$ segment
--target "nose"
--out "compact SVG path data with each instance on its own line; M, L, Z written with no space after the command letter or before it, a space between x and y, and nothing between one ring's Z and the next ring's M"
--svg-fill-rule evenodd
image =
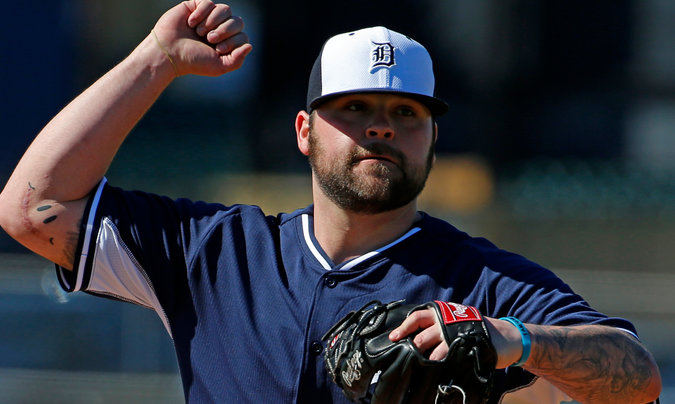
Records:
M367 137L372 138L376 138L382 140L391 140L394 138L395 134L394 130L392 126L384 113L380 111L374 115L366 130Z

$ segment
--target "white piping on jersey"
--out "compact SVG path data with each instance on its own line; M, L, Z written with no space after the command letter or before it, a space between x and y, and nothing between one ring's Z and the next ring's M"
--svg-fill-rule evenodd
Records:
M357 265L403 241L411 236L421 230L419 227L414 227L394 241L384 246L353 259L339 269L342 270L347 270L351 269ZM324 269L328 270L332 269L330 265L322 255L312 241L310 236L309 221L309 214L302 214L302 223L304 239L308 247L317 260L321 264Z
M99 184L91 203L86 225L85 232L83 239L83 244L80 252L79 265L77 271L77 277L75 286L73 291L77 291L81 290L82 286L86 263L94 225L94 220L96 213L98 204L100 201L101 194L107 179L104 177Z
M303 233L305 240L306 244L314 256L319 262L325 270L331 270L331 266L320 253L312 241L310 236L309 227L309 217L306 213L301 216L302 220Z
M629 330L622 328L618 328L617 326L617 329L625 332L629 334L639 341L640 341L640 338L636 334Z

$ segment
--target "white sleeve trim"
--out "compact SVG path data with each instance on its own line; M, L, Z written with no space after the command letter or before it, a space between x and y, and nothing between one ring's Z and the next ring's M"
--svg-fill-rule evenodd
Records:
M635 338L635 339L639 340L639 337L633 332L627 329L622 328L618 327L616 327L617 329L625 332L629 334Z
M140 265L122 239L114 223L108 218L101 218L100 223L96 223L97 211L101 200L101 196L107 180L103 177L92 197L81 237L82 243L79 257L74 285L69 284L63 268L57 267L59 278L70 292L83 291L109 296L120 300L130 302L154 310L159 316L167 331L171 334L168 318L159 302L154 289L145 271ZM85 278L89 279L88 284L84 285ZM88 269L91 273L86 277Z
M108 180L104 177L101 181L92 199L86 224L82 247L80 252L79 265L77 269L77 277L74 291L81 290L86 266L86 263L90 246L91 240L93 236L94 223L99 202L100 202L101 194L104 187Z
M75 254L80 254L79 259L75 260L79 265L72 270L75 272L75 284L73 285L68 281L69 277L65 274L65 269L57 265L57 276L62 283L66 291L73 292L83 290L83 283L87 265L87 259L91 243L91 239L94 235L95 219L102 192L107 181L105 177L100 182L92 197L84 226L84 234L80 235L82 243L79 251L75 251Z

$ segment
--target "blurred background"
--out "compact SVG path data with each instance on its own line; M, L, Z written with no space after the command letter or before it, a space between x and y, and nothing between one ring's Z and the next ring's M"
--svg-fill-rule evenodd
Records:
M664 381L663 403L675 402L675 354L671 347L675 326L675 84L675 2L664 0L537 1L533 0L343 0L339 2L236 0L229 3L245 19L254 49L242 70L220 78L183 77L175 81L136 128L114 161L108 177L113 185L211 201L259 204L269 214L293 210L310 203L309 167L295 145L294 116L305 105L306 77L324 39L334 34L371 25L382 25L407 34L426 45L435 61L437 94L450 104L450 112L439 119L438 161L420 201L421 209L446 219L474 236L483 236L552 269L599 310L634 321L644 342L657 357ZM0 403L179 403L183 401L173 349L159 319L147 310L82 294L65 295L58 287L51 264L27 252L0 230ZM176 2L165 0L59 0L28 2L2 0L0 84L3 98L0 156L0 184L4 184L31 139L66 103L121 60L147 35L158 17Z

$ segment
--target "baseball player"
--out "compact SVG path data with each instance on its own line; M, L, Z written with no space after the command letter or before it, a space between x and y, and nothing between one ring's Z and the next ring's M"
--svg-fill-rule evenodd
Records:
M434 161L434 143L440 135L434 117L446 112L447 105L435 96L431 59L423 46L408 37L379 26L334 36L325 43L310 74L307 109L299 112L295 120L298 149L307 156L312 169L313 204L291 213L268 216L255 206L225 206L123 190L108 183L103 175L126 136L167 86L177 77L189 74L220 76L241 67L251 49L242 20L226 5L204 0L189 0L170 8L131 54L63 109L38 135L17 166L0 197L0 224L17 241L56 264L58 279L66 291L82 291L134 303L155 310L174 343L187 402L297 402L302 403L347 402L347 398L328 375L322 354L328 348L322 337L341 317L371 301L438 302L463 317L467 307L475 308L496 353L490 403L646 403L657 399L662 385L655 359L639 341L632 323L598 313L551 272L522 257L499 249L484 239L470 237L448 223L416 210L416 201ZM435 310L430 308L413 312L387 336L391 344L408 338L432 361L443 360L450 348ZM358 368L353 368L348 381L358 379ZM200 116L192 117L193 127L198 131Z

